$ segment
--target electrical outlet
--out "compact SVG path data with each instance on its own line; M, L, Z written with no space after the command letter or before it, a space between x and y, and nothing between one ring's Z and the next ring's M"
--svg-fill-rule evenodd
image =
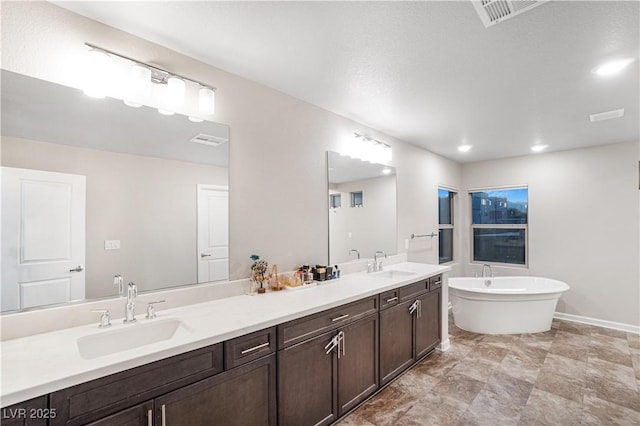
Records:
M120 240L105 240L104 243L104 249L107 250L119 250L121 247Z

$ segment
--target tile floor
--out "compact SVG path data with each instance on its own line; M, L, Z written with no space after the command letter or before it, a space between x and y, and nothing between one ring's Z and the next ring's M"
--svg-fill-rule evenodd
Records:
M481 335L458 329L450 319L451 349L445 353L434 353L416 365L370 400L339 422L339 426L424 425L476 425L485 426L514 425L640 425L640 336L619 331L564 321L554 320L550 331L537 334L507 335Z

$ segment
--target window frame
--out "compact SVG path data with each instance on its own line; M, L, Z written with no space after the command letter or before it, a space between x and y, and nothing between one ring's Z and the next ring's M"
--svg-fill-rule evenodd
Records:
M517 268L522 269L529 269L529 234L528 229L530 220L529 211L529 187L526 183L520 185L496 186L468 189L469 213L470 211L469 220L470 225L469 244L470 251L469 254L469 264L478 265L488 264L492 266ZM515 190L518 189L527 189L527 223L521 224L473 224L473 193L506 190ZM525 260L524 264L474 260L475 244L474 229L516 229L524 231L524 241L525 249L524 256Z
M439 265L446 265L454 263L456 258L455 231L455 201L459 191L456 189L440 185L437 189L438 189L437 195L438 199L438 259ZM450 229L452 234L451 243L451 260L445 262L441 262L440 244L441 240L441 231L445 229ZM449 205L450 223L442 224L440 222L440 196L439 191L446 191L451 195L449 199Z

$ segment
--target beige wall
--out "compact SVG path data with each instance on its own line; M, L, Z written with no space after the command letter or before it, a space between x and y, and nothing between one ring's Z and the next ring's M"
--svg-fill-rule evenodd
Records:
M86 177L87 186L86 201L86 297L94 298L114 295L113 276L119 272L126 281L135 281L141 291L197 282L196 184L227 185L227 168L89 149L2 137L2 166L16 167L82 175ZM104 251L104 240L121 240L121 250Z
M390 144L394 150L394 159L391 164L396 167L398 175L398 252L404 252L404 241L413 232L437 228L437 185L444 182L458 187L462 168L454 162L402 142L382 133L269 88L225 72L162 47L74 14L48 3L36 2L2 2L2 67L11 71L79 88L81 80L77 70L86 50L83 43L89 42L146 62L155 63L175 72L217 86L215 121L230 125L230 273L232 278L248 277L251 254L258 254L286 270L303 263L327 261L328 238L326 150L341 151L344 141L357 132ZM413 256L413 260L437 262L437 250L420 248Z
M640 326L640 215L638 205L638 174L639 144L634 142L508 159L467 164L463 169L465 189L491 186L527 184L529 188L529 269L515 268L494 268L499 275L532 275L564 280L572 289L561 297L557 310L564 313ZM469 263L469 244L464 249L466 274L473 274L480 267ZM460 194L464 211L469 212L469 201L466 191ZM468 242L469 225L462 228ZM464 223L470 223L467 214Z

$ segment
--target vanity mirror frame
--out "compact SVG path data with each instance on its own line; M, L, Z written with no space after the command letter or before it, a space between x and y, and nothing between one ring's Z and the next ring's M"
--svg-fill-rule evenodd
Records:
M382 250L388 255L398 254L397 237L397 188L396 167L364 161L346 156L333 151L327 151L327 185L328 261L330 265L353 261L358 259L349 256L349 250L357 250L361 260L373 258L375 251ZM341 193L341 207L332 208L332 195ZM362 193L359 205L352 206L351 193ZM376 232L371 232L371 226L377 226ZM339 239L338 234L343 234L343 240ZM388 170L387 175L382 170ZM338 251L343 254L337 255Z
M76 146L71 142L65 143L59 140L43 144L44 139L31 136L27 137L14 134L5 135L5 126L9 126L9 120L4 120L12 113L6 106L13 105L19 105L15 109L19 112L40 108L44 111L50 111L51 119L41 121L40 130L33 132L37 134L45 127L49 126L53 132L58 132L57 138L65 128L75 127L80 128L86 117L92 114L98 116L102 114L102 123L97 123L93 129L96 135L95 140L100 139L100 133L112 130L114 135L120 135L119 129L127 126L136 126L138 133L159 122L176 123L176 120L182 120L190 125L192 130L186 130L192 136L202 133L213 133L223 141L228 142L230 129L228 125L210 122L196 123L190 123L185 116L176 115L172 117L162 116L150 107L132 108L125 106L120 100L109 98L96 100L86 96L78 89L60 85L9 71L3 69L2 124L3 130L2 143L3 147L2 166L15 168L48 170L55 172L76 173L72 171L66 172L64 170L36 167L35 163L43 162L44 158L36 159L33 166L28 165L30 160L26 157L44 157L48 154L32 155L38 153L52 152L47 150L38 151L39 148L46 146L51 149L59 146L61 159L64 152L75 153L82 151L89 156L94 155L96 159L106 158L119 159L124 162L131 161L133 165L128 170L135 169L134 161L138 159L146 162L161 170L166 179L190 167L198 170L192 178L199 184L222 186L229 187L228 143L223 143L221 148L224 152L224 159L197 162L190 158L203 158L211 153L214 148L190 143L186 140L178 147L171 147L156 155L145 156L147 148L138 136L129 136L129 140L133 140L141 142L130 148L121 143L113 152L97 146ZM201 254L195 244L186 244L180 243L178 250L187 251L192 267L188 275L189 279L182 279L178 276L169 278L158 286L147 285L158 281L147 280L148 268L155 269L152 262L156 262L157 267L167 263L167 256L159 256L145 265L146 271L142 270L138 273L127 273L128 268L126 262L137 263L131 259L123 257L121 267L113 266L109 273L100 275L100 282L106 290L99 292L94 292L94 297L89 293L87 298L24 308L15 310L3 311L2 315L68 305L72 305L118 297L117 287L112 284L114 274L122 274L126 282L133 281L139 284L142 293L149 293L181 287L198 285L197 257ZM60 111L70 106L52 96L45 95L41 90L43 86L53 86L53 91L63 91L71 93L71 96L82 100L82 106L75 107L76 117L76 123L67 124L59 122L55 118ZM111 237L100 237L99 241L89 240L89 235L85 235L85 245L88 249L91 243L94 251L102 250L101 254L113 254L118 252L107 252L104 247L104 240L122 240L122 253L138 244L138 250L142 247L156 247L162 243L162 239L153 242L125 241L122 235L117 233ZM193 205L189 204L189 212L175 214L185 216L185 222L192 222L189 239L197 239L196 217L198 196L196 183L186 189L175 188L167 189L167 192L184 193L183 199L193 200ZM121 125L104 117L110 117L98 109L107 105L117 105L124 111L121 115L129 117L134 115L155 118L154 124L146 124L140 119L128 119ZM149 220L163 209L159 207L151 213L146 212L137 226L149 226L148 233L160 235L172 244L171 237L165 233L157 232L158 229L170 229L161 227L160 220ZM26 97L22 98L9 90L20 86L14 78L20 78L30 80L24 86L32 87L33 91L42 95L37 99L38 105L33 106ZM139 197L132 197L128 202L118 201L115 197L109 198L113 204L117 204L115 210L124 210L123 217L134 211L142 211L141 206L135 204ZM12 154L8 148L11 143L15 148L20 141L25 141L25 147L29 146L31 155L26 153L17 161L16 149ZM177 127L169 123L170 129L158 132L174 138L172 142L176 140ZM97 181L104 185L99 188L104 189L105 173L99 178L87 179L87 186L88 192L91 184ZM17 122L18 127L27 125L32 119L25 113L21 121ZM158 201L158 206L163 206L167 209L174 208L176 204L168 201ZM118 160L112 164L113 174L117 174L119 165ZM171 158L173 152L185 155L179 159ZM227 264L228 266L228 253L229 235L227 226ZM224 282L229 279L229 270L227 265ZM89 268L96 269L91 264L82 265L85 270ZM204 179L198 180L203 175L211 176L211 180ZM124 183L132 187L132 182L123 178ZM125 138L113 136L113 140L121 141ZM87 223L90 219L89 208L87 204ZM80 137L76 134L67 138L71 140ZM160 144L160 139L155 139L150 142ZM96 280L87 281L87 288ZM187 153L189 148L195 150L191 154ZM97 226L106 226L102 220ZM144 174L144 169L141 165L140 174ZM228 201L226 209L228 224ZM89 262L91 258L87 256L85 261ZM110 195L119 194L116 190ZM103 193L105 198L111 194ZM69 158L67 162L72 162L73 158ZM216 172L208 172L215 168ZM176 165L173 170L171 165ZM207 281L200 281L201 284Z

